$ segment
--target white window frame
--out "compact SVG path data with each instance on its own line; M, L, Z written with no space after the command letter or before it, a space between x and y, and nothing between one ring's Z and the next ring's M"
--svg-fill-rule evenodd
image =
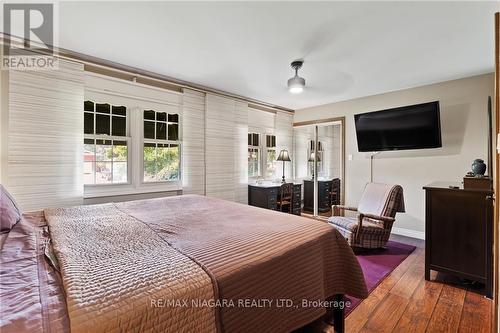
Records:
M94 103L94 119L93 123L94 127L94 133L96 133L96 117L95 104L110 104L110 135L100 134L83 134L83 139L103 140L122 141L127 141L127 182L117 183L95 183L95 170L94 173L94 184L84 184L84 188L90 187L115 186L128 185L132 184L132 175L131 166L132 166L130 150L132 141L131 139L129 125L130 121L129 112L129 108L125 105L111 103L104 101L99 101L91 99L84 99L84 101L90 101ZM112 119L113 115L111 110L112 106L124 106L126 109L126 136L112 136ZM95 160L94 163L98 163ZM95 150L94 155L95 157ZM82 156L83 159L83 153Z
M275 153L276 158L278 157L278 153L276 141L277 139L275 134L273 133L266 133L264 135L266 139L263 143L264 148L263 161L264 178L266 178L267 180L268 174L267 176L268 151L273 150ZM269 136L274 137L275 143L274 147L267 147L267 137ZM273 174L269 175L272 179L277 178L276 175L276 169ZM275 162L275 170L277 167L277 161L273 161Z
M258 168L258 170L257 175L252 176L248 176L248 179L256 179L260 177L262 177L262 169L263 171L262 162L263 158L262 157L262 151L261 147L262 143L262 134L256 131L252 131L250 130L249 129L248 134L257 134L259 137L259 145L248 145L247 153L248 155L249 150L252 149L257 149L258 163L257 162Z
M98 74L85 72L85 89L84 100L91 100L98 103L107 103L111 105L121 105L126 106L127 113L128 159L128 183L112 184L94 184L84 185L84 199L93 198L115 196L144 194L158 192L181 191L183 175L183 147L182 142L183 134L182 100L182 93L169 91L164 89L131 82ZM175 180L155 182L142 182L143 176L143 112L144 108L162 112L179 114L179 138L180 160L180 173L179 180ZM109 140L112 136L104 136ZM82 113L84 112L82 102Z
M140 152L141 158L140 162L141 170L139 171L140 175L140 184L143 186L148 186L151 184L167 184L182 185L182 165L183 167L182 158L182 138L181 140L182 115L179 113L175 113L171 111L167 111L162 108L158 109L151 109L143 108L141 111L141 140L141 147ZM172 180L148 181L144 181L144 143L148 142L159 144L177 144L179 148L179 175L178 179ZM155 138L156 136L156 120L154 121L144 119L144 110L151 110L157 112L163 112L167 114L167 140L159 139L149 139L144 137L144 121L149 121L154 122L155 126ZM168 114L178 114L178 141L168 140Z

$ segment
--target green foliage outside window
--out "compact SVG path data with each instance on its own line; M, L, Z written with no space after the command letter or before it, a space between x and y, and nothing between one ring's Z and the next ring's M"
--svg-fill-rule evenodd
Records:
M180 173L179 145L173 144L163 144L145 143L144 150L144 181L160 181L175 180L179 179Z

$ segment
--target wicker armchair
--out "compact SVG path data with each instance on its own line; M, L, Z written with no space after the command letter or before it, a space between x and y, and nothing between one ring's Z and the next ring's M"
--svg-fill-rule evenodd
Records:
M371 248L384 248L389 239L392 227L397 212L405 212L403 193L403 188L399 185L392 185L373 183L368 183L365 188L364 192L357 208L338 205L332 205L332 215L327 222L338 229L352 247ZM341 212L347 210L357 212L357 217L350 217L340 216Z

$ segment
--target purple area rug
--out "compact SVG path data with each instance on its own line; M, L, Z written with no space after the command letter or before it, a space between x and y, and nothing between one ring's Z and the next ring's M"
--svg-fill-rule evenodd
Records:
M360 264L363 271L365 280L369 293L371 293L383 280L387 276L400 264L415 250L415 246L405 244L393 241L389 241L386 249L365 250L355 254ZM362 300L352 297L348 297L351 302L351 307L347 308L345 314L346 316L360 304Z

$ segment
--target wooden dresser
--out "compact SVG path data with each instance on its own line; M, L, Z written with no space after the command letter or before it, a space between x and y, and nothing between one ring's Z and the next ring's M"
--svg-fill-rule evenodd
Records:
M318 180L318 212L328 212L331 208L330 196L330 192L332 184L332 180ZM313 211L314 203L314 180L304 180L304 210L311 212Z
M461 183L455 183L435 182L424 187L426 192L425 269L425 279L430 280L430 271L434 270L485 284L485 295L491 299L493 284L493 203L492 198L493 192L489 190L471 189L464 189Z
M254 206L274 210L278 210L277 204L278 198L280 194L280 184L266 183L261 184L256 184L248 185L248 204ZM301 184L294 184L293 190L292 203L292 213L296 215L301 215Z

